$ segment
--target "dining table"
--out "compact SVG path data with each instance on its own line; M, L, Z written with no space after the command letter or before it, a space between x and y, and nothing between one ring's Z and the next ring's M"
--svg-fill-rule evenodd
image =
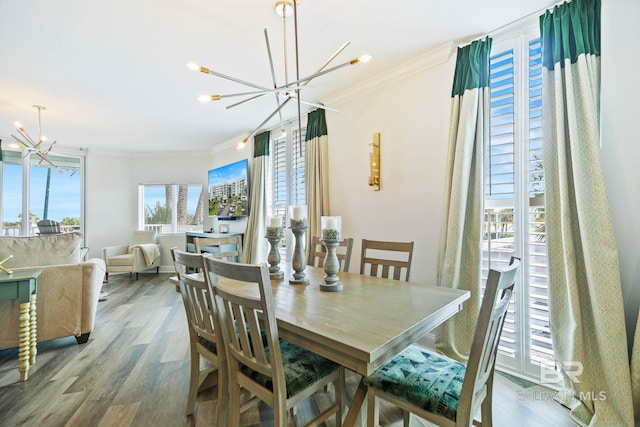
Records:
M460 311L471 294L467 291L459 290L422 283L402 281L345 272L338 274L344 290L337 292L322 291L320 286L326 274L322 268L306 266L304 273L309 280L307 285L288 283L294 272L289 263L282 262L283 279L271 278L271 284L275 305L275 311L280 337L329 359L362 376L368 376L404 349ZM361 383L350 403L344 422L345 427L362 422L360 418L365 403L366 389ZM221 287L229 285L221 280Z

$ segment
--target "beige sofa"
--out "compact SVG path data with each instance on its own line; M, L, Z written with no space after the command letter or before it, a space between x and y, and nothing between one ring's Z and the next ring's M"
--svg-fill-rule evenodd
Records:
M14 271L29 268L40 268L43 272L38 276L37 299L37 338L39 342L70 336L75 336L79 344L87 342L89 335L93 330L99 297L106 269L103 259L95 258L83 261L82 234L77 232L30 237L0 237L0 260L12 255L14 256L2 265ZM19 343L18 328L19 307L16 300L0 300L0 307L0 349L17 347Z

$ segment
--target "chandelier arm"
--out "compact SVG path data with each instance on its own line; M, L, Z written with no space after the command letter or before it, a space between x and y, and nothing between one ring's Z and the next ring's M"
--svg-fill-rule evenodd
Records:
M255 135L262 127L265 124L276 114L293 98L289 98L285 100L279 105L279 106L258 125L250 135L246 138L247 140Z
M297 6L297 0L293 0L293 5L294 29L295 51L296 78L296 79L300 81L299 60L299 54L298 31ZM298 125L298 133L299 151L301 154L303 145L302 138L301 127L301 111L300 88L296 89L297 101Z
M266 45L269 61L272 78L274 90L278 88L276 80L275 72L274 68L272 55L268 36L268 32L265 27L264 33ZM284 124L282 116L281 110L278 110L279 117L281 126L281 129L284 128ZM277 93L275 93L274 96L276 102L276 106L279 106L279 101Z
M54 140L47 150L46 149L45 155L48 155L52 150L56 144L57 142L57 140Z
M30 142L26 142L23 140L19 138L13 134L10 135L19 143L26 148L32 148Z
M259 89L265 91L269 91L270 89L261 85L256 84L249 82L224 74L217 72L205 67L201 67L200 70L201 72L219 77L228 80L241 84Z
M350 41L347 41L323 63L314 74L320 72L324 69L350 44ZM307 80L307 82L303 84L305 85L309 82Z
M304 85L308 82L318 77L329 73L345 67L351 65L356 64L361 61L357 58L351 60L346 62L324 70L320 71L305 77L299 79L291 83L291 85Z
M314 107L326 110L327 111L335 112L339 112L339 110L329 107L325 105L304 100L296 97L296 95L288 95L288 98L292 98L298 100L299 100L300 103Z
M17 129L21 136L34 148L36 148L38 144L37 145L34 141L28 134L24 128L19 128Z
M44 161L49 164L53 167L57 169L58 169L58 166L54 164L51 160L49 160L48 156L44 153L38 152L34 152L42 159L40 160Z
M258 99L268 94L266 93L262 93L243 100L233 104L227 106L226 109L230 109L247 102L252 101L256 99Z
M279 94L284 92L286 94L296 90L297 89L302 89L302 86L291 87L287 86L281 86L273 89L265 90L244 92L240 92L228 94L219 94L211 95L211 100L217 100L225 98L236 97L241 96L258 95L263 96L269 93L274 93ZM309 88L314 87L321 87L329 85L343 84L347 81L336 81L334 82L327 82L308 86Z

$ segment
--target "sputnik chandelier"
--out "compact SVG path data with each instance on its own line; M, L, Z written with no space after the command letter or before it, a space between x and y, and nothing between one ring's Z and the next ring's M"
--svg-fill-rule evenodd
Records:
M53 141L48 147L45 144L47 138L41 134L41 111L47 108L43 106L37 105L32 105L37 111L38 119L37 140L34 141L19 122L14 122L20 137L13 134L11 136L29 152L29 153L34 154L40 157L40 163L45 162L57 169L58 167L49 157L49 155L56 144L57 141Z
M333 111L337 111L323 105L302 99L300 95L302 89L319 86L320 85L308 85L312 80L347 66L370 61L371 56L367 55L352 59L344 63L327 68L332 61L348 46L349 42L345 43L322 64L315 73L300 78L299 63L297 6L300 0L277 1L275 11L283 19L284 61L284 84L278 85L276 79L267 29L263 29L270 66L273 87L268 87L236 78L193 63L186 64L190 69L238 83L253 88L251 91L227 94L202 95L197 99L203 102L216 101L224 98L241 97L246 98L225 107L229 109L271 94L275 96L277 106L248 136L243 139L237 148L242 148L248 141L252 137L259 132L262 127L278 113L282 130L284 134L284 124L282 116L282 109L294 98L297 102L298 127L300 128L301 114L301 104ZM290 82L287 70L287 18L293 15L295 52L295 69L296 73L295 80Z

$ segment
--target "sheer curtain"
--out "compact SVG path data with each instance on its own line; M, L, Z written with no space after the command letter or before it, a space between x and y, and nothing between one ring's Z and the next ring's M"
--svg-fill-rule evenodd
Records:
M268 253L267 244L265 237L266 231L267 202L266 193L267 177L269 162L270 131L266 131L255 136L254 141L253 160L251 165L250 184L251 188L250 195L250 211L244 241L243 262L253 264L266 262Z
M440 243L438 266L438 286L472 291L471 297L465 304L463 310L436 330L436 346L439 351L458 360L467 360L479 310L481 275L481 246L483 185L482 181L483 161L483 146L488 139L489 119L489 62L492 40L488 37L483 40L478 40L458 49L452 93L446 185L442 232Z
M310 242L311 236L319 236L321 231L320 226L320 217L323 215L329 215L330 211L329 201L328 142L328 137L327 126L325 116L325 110L321 109L317 109L308 113L306 132L305 169L305 177L308 212L309 229L306 235L306 248L310 248Z
M555 355L562 372L566 375L571 416L582 425L633 426L633 418L629 366L622 295L619 273L618 256L600 158L600 0L576 0L555 7L540 17L543 59L543 110L546 223L550 286L549 291L551 331Z

